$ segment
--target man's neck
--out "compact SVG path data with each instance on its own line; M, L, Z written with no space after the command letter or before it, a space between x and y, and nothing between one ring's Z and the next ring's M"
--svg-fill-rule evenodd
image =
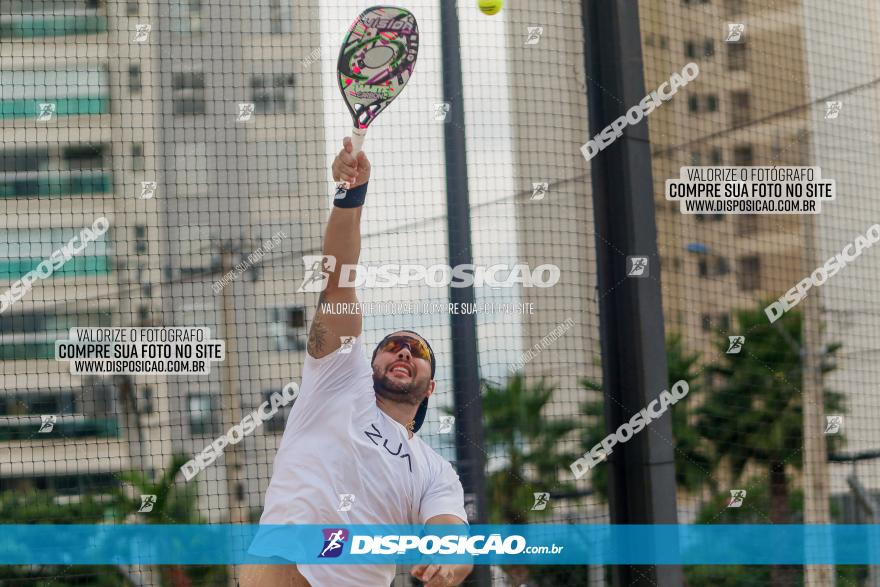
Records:
M384 398L376 394L376 404L382 411L390 417L404 426L409 431L409 438L413 438L413 431L411 427L417 408L414 411L412 406L391 401Z

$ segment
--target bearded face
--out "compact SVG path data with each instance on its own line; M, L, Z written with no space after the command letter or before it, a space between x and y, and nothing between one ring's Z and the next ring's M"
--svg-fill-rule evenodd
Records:
M372 364L374 388L376 394L391 401L415 405L420 404L424 398L428 396L431 380L431 365L429 360L413 357L409 348L403 347L395 352L385 351L378 352Z

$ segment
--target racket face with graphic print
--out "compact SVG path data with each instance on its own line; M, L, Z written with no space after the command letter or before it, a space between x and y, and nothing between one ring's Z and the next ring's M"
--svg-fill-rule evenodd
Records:
M411 77L418 54L419 36L417 23L412 13L402 8L387 6L374 6L363 11L353 23L342 44L338 60L338 83L353 120L355 130L365 131L376 118L401 92Z

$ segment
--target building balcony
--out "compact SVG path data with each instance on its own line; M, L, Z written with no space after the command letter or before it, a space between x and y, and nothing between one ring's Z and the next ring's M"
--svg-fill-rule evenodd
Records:
M110 311L100 310L60 313L56 313L50 310L19 313L8 312L0 316L0 361L19 360L54 359L55 353L55 340L67 340L70 327L109 327L112 323Z
M75 256L53 271L52 277L56 278L63 277L78 277L98 275L106 275L112 271L112 263L109 256ZM13 281L17 280L34 269L44 261L44 257L34 258L0 258L0 281Z
M9 441L55 439L62 438L66 439L87 437L100 438L119 438L119 423L116 418L100 417L88 417L68 415L62 415L57 417L51 432L39 433L42 419L38 416L0 418L0 442Z
M0 101L0 120L7 119L29 117L37 118L41 111L41 103L55 103L55 116L95 115L109 113L109 100L106 96L95 97L51 98L34 100L30 99L16 99Z
M81 170L51 173L43 172L28 172L0 173L0 198L59 197L111 193L113 188L113 179L112 174L101 170Z
M77 14L55 15L30 14L20 15L8 15L0 17L0 40L17 39L25 39L73 35L93 34L106 32L108 28L107 17L93 12L84 12Z

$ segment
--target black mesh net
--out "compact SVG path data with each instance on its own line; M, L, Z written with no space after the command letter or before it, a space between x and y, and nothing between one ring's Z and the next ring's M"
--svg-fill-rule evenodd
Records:
M352 126L334 77L339 44L364 3L215 0L1 0L0 10L0 521L11 524L258 523L290 405L190 478L180 468L237 422L300 377L319 290L310 286L335 188L329 166ZM878 177L880 8L871 1L642 0L638 3L646 94L693 61L700 75L646 118L650 133L669 381L688 380L690 396L671 409L679 523L872 523L879 510L880 404L875 388L880 312L870 307L880 254L866 247L771 323L765 308L866 233L880 215L873 188ZM451 124L465 132L471 242L476 269L520 266L526 283L476 284L476 342L483 416L487 520L492 523L608 523L608 463L575 480L569 466L605 436L598 301L617 292L597 290L596 247L605 247L623 263L630 253L594 230L590 165L580 148L590 139L581 2L508 2L497 15L483 14L474 2L459 2L462 92L444 97L440 4L421 0L407 5L419 21L421 55L406 90L370 128L364 147L374 169L362 222L365 273L380 267L423 267L425 279L359 289L369 350L390 331L409 328L429 338L437 356L437 389L420 436L457 467L452 357L457 345L450 326L458 313L441 268L450 264L447 193L449 164L443 142ZM821 213L687 213L663 192L685 167L811 167L835 182L836 199L821 201ZM83 328L198 329L224 346L223 360L179 361L172 373L107 373L99 361L58 360L56 344ZM225 566L74 566L0 566L1 585L235 585L235 570ZM878 572L867 567L699 566L685 568L687 585L871 585ZM549 566L491 568L493 585L610 585L610 568ZM417 584L401 566L394 585Z

